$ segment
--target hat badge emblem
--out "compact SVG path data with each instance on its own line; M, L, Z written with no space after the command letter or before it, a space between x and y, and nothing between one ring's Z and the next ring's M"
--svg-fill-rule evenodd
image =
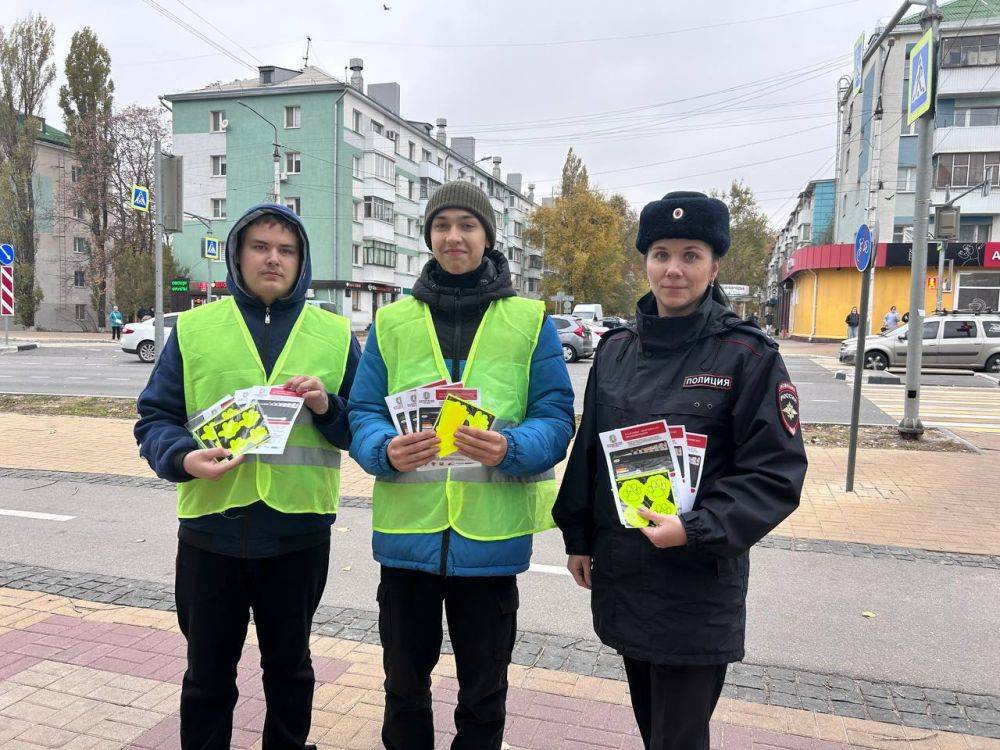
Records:
M674 219L677 220L682 218L684 214L684 210L679 207L674 209L673 214L672 213Z

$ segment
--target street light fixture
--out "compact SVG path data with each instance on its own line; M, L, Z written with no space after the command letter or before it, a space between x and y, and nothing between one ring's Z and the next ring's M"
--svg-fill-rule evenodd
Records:
M241 100L237 100L237 104L248 109L262 119L274 129L274 150L273 155L274 169L273 202L278 203L280 196L280 157L278 137L278 131L276 125L265 117L255 109Z

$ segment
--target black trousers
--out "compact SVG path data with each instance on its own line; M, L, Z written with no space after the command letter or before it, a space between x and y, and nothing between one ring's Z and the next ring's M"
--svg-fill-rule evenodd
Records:
M633 709L646 750L709 750L709 722L722 690L728 665L680 667L658 665L625 657L624 662Z
M500 749L506 717L507 672L516 635L517 586L515 577L448 577L382 566L378 592L380 637L382 642L385 679L385 708L382 738L386 750L432 750L435 740L431 699L431 672L439 659L442 642L442 607L443 603L456 662L459 690L454 719L457 732L451 746L453 750Z
M264 691L267 708L263 733L264 750L302 750L310 728L315 678L309 648L310 626L326 582L330 547L329 539L324 544L274 557L246 559L220 555L180 542L177 556L175 593L179 626L187 640L188 667L183 679L180 704L181 745L184 750L229 750L234 708L238 700L237 671L252 609L260 647Z
M120 340L121 336L122 326L112 326L111 328L112 336L112 340Z

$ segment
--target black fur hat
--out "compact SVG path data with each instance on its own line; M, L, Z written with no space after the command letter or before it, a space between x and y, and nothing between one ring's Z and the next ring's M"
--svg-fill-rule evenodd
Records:
M652 243L661 239L692 239L704 241L712 247L715 255L721 257L728 251L730 244L730 220L728 208L722 201L694 191L677 191L666 194L661 200L650 202L642 209L635 246L644 255Z

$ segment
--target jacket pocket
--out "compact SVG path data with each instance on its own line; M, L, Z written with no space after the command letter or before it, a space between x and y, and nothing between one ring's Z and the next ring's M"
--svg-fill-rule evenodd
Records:
M502 583L497 590L497 602L501 626L497 628L498 637L494 650L494 658L509 663L516 640L516 616L519 605L519 594L515 578L510 576L508 585L508 577L502 577L497 580Z

